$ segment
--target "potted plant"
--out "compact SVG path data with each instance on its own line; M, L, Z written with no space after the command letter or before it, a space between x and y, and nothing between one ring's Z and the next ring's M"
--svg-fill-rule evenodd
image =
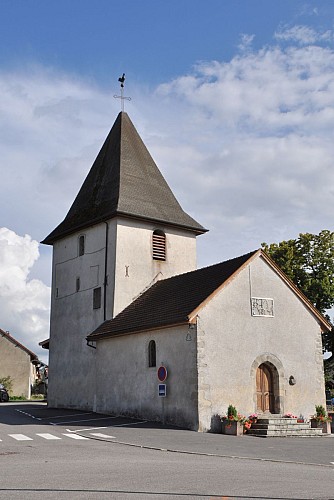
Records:
M222 431L224 434L235 435L243 435L245 431L244 424L249 421L246 417L238 413L236 407L230 404L227 411L227 415L222 417Z
M251 424L253 424L257 423L258 418L258 414L256 413L251 413L253 414L249 415L248 420L249 420Z
M331 432L331 420L332 420L330 416L328 416L327 412L323 406L321 405L317 405L315 406L316 412L316 414L311 417L311 427L314 428L322 428L322 432L325 433L330 434Z

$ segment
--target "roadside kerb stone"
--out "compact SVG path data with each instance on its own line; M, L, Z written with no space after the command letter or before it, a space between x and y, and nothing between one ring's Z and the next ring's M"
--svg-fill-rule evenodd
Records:
M238 460L248 460L264 462L282 463L320 467L333 468L333 464L323 464L314 462L269 458L250 456L245 456L229 454L214 453L202 451L195 451L173 448L148 445L125 441L121 441L114 438L108 438L93 436L83 432L77 431L76 433L84 437L89 437L89 439L107 442L123 446L127 446L150 450L153 450L162 452L177 453L193 455L213 457ZM255 440L250 436L244 436L240 438L232 436L231 439L245 439L251 441ZM280 438L285 441L290 438ZM217 437L221 438L222 436L218 434ZM312 437L312 442L314 441L315 437ZM324 438L319 436L319 440ZM274 438L276 442L279 438ZM331 435L326 436L331 438ZM304 440L305 436L301 439ZM294 438L295 440L299 438Z

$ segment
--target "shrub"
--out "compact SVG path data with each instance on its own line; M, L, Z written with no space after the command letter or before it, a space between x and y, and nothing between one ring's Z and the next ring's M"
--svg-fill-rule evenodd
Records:
M11 393L12 389L13 382L10 376L6 376L8 377L0 377L0 384L1 384L6 388L9 393L10 391Z
M227 414L227 418L231 420L237 420L238 415L236 407L230 404L228 407Z

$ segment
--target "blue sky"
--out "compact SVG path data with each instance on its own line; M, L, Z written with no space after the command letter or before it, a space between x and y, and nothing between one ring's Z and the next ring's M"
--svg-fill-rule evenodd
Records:
M315 25L323 30L332 28L333 5L331 1L312 2L293 0L197 0L163 1L159 0L127 1L99 0L95 3L91 0L52 1L44 0L1 0L1 32L0 63L2 67L23 67L35 63L49 66L95 80L102 86L112 86L116 74L125 71L131 79L153 85L190 71L196 62L213 60L228 61L235 55L242 34L255 35L254 48L258 49L272 41L273 35L281 26L291 26L299 24Z
M259 248L263 241L272 242L297 237L300 232L318 232L323 229L333 230L334 210L333 128L334 124L334 1L250 0L91 1L0 0L0 166L2 195L0 199L0 328L9 331L34 352L40 354L37 342L48 337L51 270L51 248L38 244L64 218L120 109L120 103L112 97L119 93L118 76L126 72L125 94L133 99L126 104L126 110L183 208L211 231L198 239L198 266L209 265Z

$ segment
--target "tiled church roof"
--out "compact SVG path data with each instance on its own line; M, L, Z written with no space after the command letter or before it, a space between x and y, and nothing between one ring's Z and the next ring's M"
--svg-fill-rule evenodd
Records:
M44 239L43 243L50 244L63 237L90 226L120 215L147 220L184 228L196 233L200 234L206 231L200 224L183 211L151 156L127 114L120 112L110 132L65 219Z
M150 288L114 318L106 321L86 338L91 341L123 334L188 322L190 314L252 257L256 251L247 254L221 263L159 281Z

